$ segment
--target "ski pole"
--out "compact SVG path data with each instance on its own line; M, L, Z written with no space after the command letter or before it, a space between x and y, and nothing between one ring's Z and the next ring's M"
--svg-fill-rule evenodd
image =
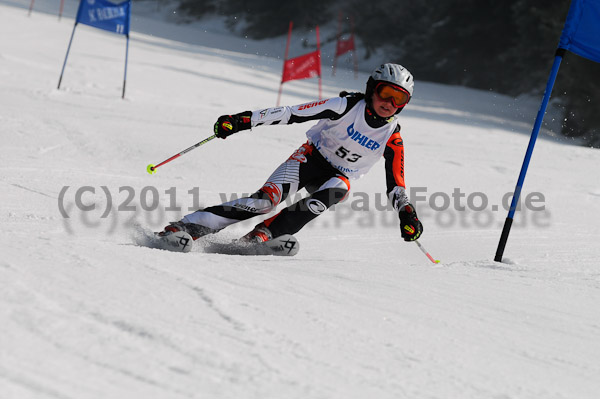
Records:
M147 172L150 174L156 173L156 169L161 166L179 157L192 150L205 144L218 136L214 135L213 135L201 141L173 156L160 163L157 165L149 164L147 167Z
M427 256L430 261L436 264L440 263L442 261L434 259L427 251L419 241L414 241L422 252Z

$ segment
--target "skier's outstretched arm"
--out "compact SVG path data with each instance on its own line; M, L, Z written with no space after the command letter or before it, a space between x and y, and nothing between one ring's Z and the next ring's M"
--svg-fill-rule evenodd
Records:
M337 97L291 106L285 106L270 108L254 111L247 111L232 115L226 115L220 116L215 124L214 129L215 134L220 138L225 138L232 134L258 126L269 125L278 125L298 123L315 120L326 119L337 119L341 117L351 109L359 100L351 97Z
M422 235L423 227L417 216L415 208L409 201L406 191L404 175L404 150L403 141L400 134L400 129L399 125L388 141L384 151L387 191L388 197L394 208L398 212L400 223L401 234L405 241L413 241L418 239Z

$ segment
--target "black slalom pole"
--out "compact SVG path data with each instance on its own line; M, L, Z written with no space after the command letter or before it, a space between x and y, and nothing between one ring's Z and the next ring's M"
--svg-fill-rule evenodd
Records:
M71 37L69 43L65 58L60 76L58 84L57 89L60 89L60 87L65 68L73 39L75 31L77 24L77 22L75 22Z

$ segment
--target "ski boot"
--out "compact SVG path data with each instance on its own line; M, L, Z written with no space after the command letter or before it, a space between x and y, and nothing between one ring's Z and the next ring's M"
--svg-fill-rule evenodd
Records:
M175 222L170 222L170 224L165 227L163 231L158 233L158 237L159 236L163 237L176 232L181 231L187 232L194 240L206 235L215 233L219 230L212 229L198 224L190 223L184 223L180 221Z
M260 223L251 231L240 239L241 242L254 243L260 243L268 241L273 238L271 231L268 229L264 223Z

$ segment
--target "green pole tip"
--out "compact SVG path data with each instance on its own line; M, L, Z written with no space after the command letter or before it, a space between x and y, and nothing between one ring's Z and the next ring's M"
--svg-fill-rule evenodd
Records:
M147 172L150 174L152 174L156 173L155 166L156 165L150 164L147 167Z

